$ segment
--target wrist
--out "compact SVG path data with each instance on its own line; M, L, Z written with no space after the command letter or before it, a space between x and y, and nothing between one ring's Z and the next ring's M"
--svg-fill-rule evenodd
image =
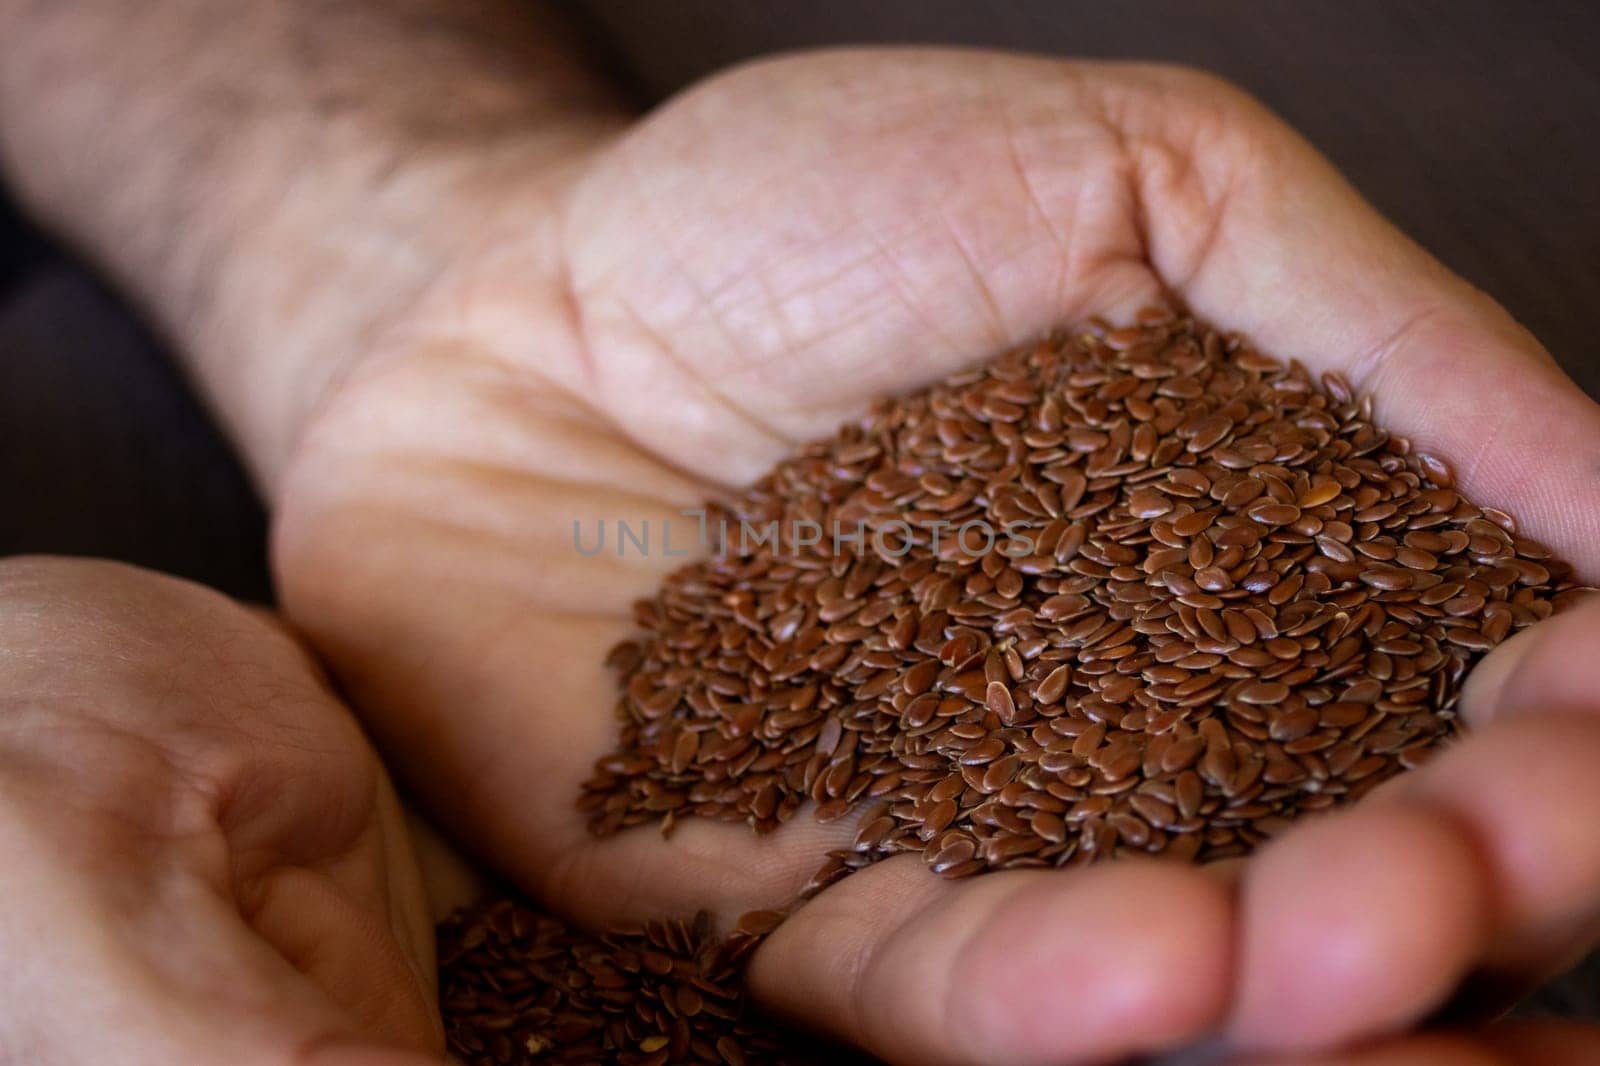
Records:
M356 0L333 6L311 0L277 0L240 6L208 0L150 0L140 6L0 0L0 149L16 189L44 220L84 249L141 305L186 361L268 492L309 411L491 217L515 201L534 208L569 162L622 119L609 91L572 59L580 50L540 7L508 0Z
M193 285L156 296L157 308L180 308L181 320L168 323L199 384L223 418L270 504L283 471L310 422L345 381L392 349L438 281L502 230L526 236L550 225L567 179L617 122L596 122L590 126L490 142L463 142L444 149L388 146L345 151L336 169L322 170L306 188L298 177L261 171L232 184L227 205L217 205L211 247L196 255ZM558 270L552 233L549 270Z

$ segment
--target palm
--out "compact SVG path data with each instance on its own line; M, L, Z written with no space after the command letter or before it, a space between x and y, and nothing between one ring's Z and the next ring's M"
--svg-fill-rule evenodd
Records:
M615 683L602 664L605 649L630 632L630 607L680 559L575 552L574 520L591 540L598 519L691 529L679 511L756 475L798 442L827 432L878 396L923 385L984 354L1090 314L1120 315L1175 289L1199 310L1255 332L1264 345L1326 365L1369 357L1387 395L1403 398L1428 380L1424 363L1381 359L1456 334L1481 308L1359 204L1308 152L1286 160L1261 115L1205 80L1141 72L1097 72L1016 58L939 54L801 59L735 73L679 100L593 155L571 182L509 201L509 225L391 332L384 350L341 388L310 433L287 480L276 554L288 609L326 654L408 782L489 859L563 909L594 923L709 904L728 910L785 902L848 829L800 820L761 840L741 827L686 823L666 842L648 828L595 842L573 805L583 778L615 738ZM1436 309L1416 287L1364 300L1359 321L1341 321L1330 305L1278 332L1272 307L1340 290L1345 244L1368 240L1390 253L1360 269L1423 277L1467 310ZM1557 514L1549 538L1565 549L1592 520ZM1297 230L1327 261L1272 256ZM1523 342L1510 323L1495 321L1480 354ZM1401 425L1450 454L1450 428ZM1319 207L1355 218L1348 230L1306 222ZM1234 293L1249 292L1256 321L1225 314ZM1555 372L1533 371L1523 388L1564 390ZM1293 201L1277 185L1287 171L1305 180Z
M939 97L973 91L937 62L885 107L873 85L841 86L838 113L792 80L829 77L809 70L716 86L669 109L595 160L561 218L576 317L561 316L547 295L511 281L538 271L542 248L506 245L450 281L438 305L465 308L453 321L428 311L402 358L349 386L313 437L288 497L289 550L280 556L290 602L371 706L391 748L415 760L412 776L493 848L494 858L572 906L611 912L635 901L652 907L781 901L798 887L824 848L816 829L784 835L781 861L749 864L751 849L778 851L728 827L682 830L668 848L646 833L622 844L591 845L573 805L581 780L614 738L614 681L601 665L605 648L629 632L629 608L675 562L660 553L582 557L573 547L574 520L592 545L598 520L674 525L675 549L689 541L693 523L678 512L756 475L795 443L828 431L873 398L931 381L980 355L1092 311L1150 300L1160 289L1141 253L1127 158L1096 116L1079 111L1076 129L1051 131L1051 145L993 91L952 114ZM736 121L710 126L708 115L754 93ZM798 91L826 118L785 115ZM1040 152L1071 150L1071 167L1045 166ZM558 880L577 874L587 894ZM715 865L684 866L687 852ZM637 174L680 174L664 184Z

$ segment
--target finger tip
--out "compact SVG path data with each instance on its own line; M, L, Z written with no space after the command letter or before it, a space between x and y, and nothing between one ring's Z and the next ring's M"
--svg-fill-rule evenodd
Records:
M1445 820L1423 811L1396 806L1339 814L1301 827L1263 850L1246 876L1242 898L1240 984L1226 1033L1237 1046L1279 1052L1310 1050L1388 1031L1442 1003L1468 965L1485 934L1487 908L1478 861L1468 840Z
M1499 920L1508 928L1548 931L1591 916L1596 885L1600 885L1600 847L1595 844L1593 811L1600 807L1600 782L1593 770L1600 753L1600 720L1588 715L1559 714L1515 715L1470 736L1418 775L1417 794L1456 819L1472 835L1492 873Z
M1061 1061L1064 1056L1097 1057L1158 1050L1198 1038L1218 1025L1224 1013L1231 966L1231 902L1226 884L1195 869L1160 863L1122 862L1075 873L1071 879L1043 878L1023 889L968 947L961 961L966 985L983 993L960 996L953 1002L977 1049L1002 1049L1008 1061Z
M1012 871L951 883L933 877L910 858L873 865L825 892L801 909L764 944L751 969L752 990L762 1002L803 1025L819 1027L893 1062L998 1061L1018 1064L1099 1061L1159 1051L1202 1038L1220 1026L1231 982L1233 932L1230 883L1196 868L1157 862L1119 862L1068 871Z
M1516 633L1482 659L1467 676L1462 690L1461 711L1467 722L1480 726L1509 713L1556 710L1590 711L1595 705L1593 671L1587 651L1600 621L1600 596L1588 594L1559 614Z

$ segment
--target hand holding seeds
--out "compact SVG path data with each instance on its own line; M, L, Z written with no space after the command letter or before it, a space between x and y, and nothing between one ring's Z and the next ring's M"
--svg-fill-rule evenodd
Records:
M406 347L338 395L285 482L279 539L288 608L328 653L387 747L458 828L552 905L591 923L787 905L830 849L850 847L858 825L798 815L767 836L693 817L595 840L572 804L595 759L615 744L616 682L594 652L634 633L630 606L686 560L666 553L695 539L682 510L744 486L804 441L828 436L879 397L910 392L1006 347L1099 312L1119 324L1172 288L1196 313L1245 329L1262 351L1342 373L1375 398L1378 423L1453 461L1462 490L1519 516L1522 530L1588 571L1600 511L1587 486L1600 435L1596 413L1513 322L1378 220L1309 149L1233 90L1190 74L949 54L811 57L762 65L701 86L587 159L553 205L576 314L557 316L537 279L547 242L500 239L490 260L466 260L406 322ZM1013 871L950 883L931 876L918 855L881 862L838 883L782 925L753 960L753 991L771 1007L895 1060L1087 1061L1216 1038L1258 1048L1318 1049L1416 1024L1469 972L1530 931L1498 903L1501 872L1477 835L1430 803L1394 800L1304 827L1228 873L1122 862L1090 869ZM652 550L588 554L599 519L651 526ZM1551 727L1518 724L1559 758L1600 756ZM1573 806L1540 807L1518 834L1566 833ZM1497 742L1486 733L1419 773L1417 788ZM1521 787L1508 775L1484 774L1484 791ZM446 308L475 307L468 330Z
M1291 405L1285 424L1350 442L1382 426L1455 469L1358 453L1405 490L1399 501L1314 469L1247 481L1278 452L1130 488L1114 512L1057 518L1050 565L1078 517L1128 533L1142 563L1163 522L1159 595L1184 602L1183 650L1108 613L1159 577L1091 543L1089 585L1048 590L1069 625L1093 604L1119 627L1072 638L1114 655L1060 658L1070 675L1033 674L1045 651L952 632L893 637L940 665L893 681L915 699L959 663L957 694L1021 733L1053 718L1036 708L1173 696L1201 741L1173 734L1138 805L1084 796L1095 831L1071 830L1075 856L1180 839L1174 853L1233 855L1266 836L1277 809L1243 812L1212 841L1182 827L1229 791L1291 790L1307 811L1322 805L1303 781L1348 780L1361 759L1416 763L1438 723L1400 724L1334 774L1320 752L1427 696L1453 698L1464 661L1547 609L1564 589L1551 557L1600 574L1600 415L1514 321L1383 222L1299 137L1233 88L1187 71L945 51L850 52L785 58L722 75L635 122L594 91L549 93L535 39L509 60L461 15L464 52L420 73L493 91L406 94L407 108L523 101L446 143L406 141L419 122L355 123L364 139L285 159L320 171L328 212L262 213L243 195L224 220L189 211L182 232L228 284L201 287L114 217L67 219L112 256L179 336L269 489L284 606L327 661L395 769L454 834L559 913L590 925L789 907L830 852L902 840L905 820L854 788L857 766L737 797L701 791L693 806L733 808L772 833L679 814L710 732L676 730L643 761L609 766L616 778L646 779L626 814L675 814L670 837L650 823L596 838L589 822L619 810L576 800L618 738L617 683L604 650L638 633L632 609L687 560L705 498L733 499L775 464L868 411L1056 330L1172 301L1306 370L1283 380L1347 382L1375 399L1371 419L1348 399ZM1589 943L1600 890L1600 841L1589 827L1600 747L1581 649L1596 620L1581 606L1491 654L1460 706L1476 731L1352 809L1288 829L1248 860L1203 867L1145 859L940 879L919 853L884 859L832 885L779 926L751 958L751 992L769 1008L895 1062L1094 1062L1206 1043L1264 1052L1317 1053L1420 1026L1471 975L1530 980ZM974 824L966 790L998 795L1033 771L984 718L968 744L999 744L944 792L894 771L927 793L914 817L938 836ZM1143 773L1150 722L1100 710L1057 756L1085 791ZM1233 574L1262 546L1331 561L1274 601ZM1346 684L1316 632L1356 633L1391 646L1362 647L1368 689L1313 703L1306 686ZM1029 858L1033 844L978 844L975 836L929 855L947 874ZM260 122L263 143L320 144L322 115L277 106ZM1218 528L1287 531L1196 549L1210 492L1241 493ZM1272 781L1243 769L1201 693L1274 757ZM748 677L703 684L694 715L732 717ZM1081 425L1080 456L1135 445L1135 414L1122 427ZM1187 426L1184 455L1230 448L1237 419ZM785 721L808 706L798 696L739 725L778 745ZM1166 670L1223 669L1228 655L1269 642L1210 690ZM390 120L393 78L338 92ZM1433 625L1461 597L1457 643L1384 628ZM251 165L189 176L224 190L267 180ZM848 478L865 455L817 456L814 484ZM691 718L665 684L633 701L676 721ZM1223 596L1241 587L1293 616L1256 618ZM1454 564L1499 567L1507 551L1526 567L1511 578L1446 573ZM957 602L1006 595L999 572L950 592ZM1152 379L1145 353L1118 372L1133 383L1100 420ZM820 779L834 807L825 823L798 806ZM1503 511L1550 553L1519 547L1494 519ZM397 163L380 196L365 195L372 159ZM1026 398L995 396L982 424L1001 424ZM1427 1036L1442 1063L1477 1038ZM676 647L697 666L742 644ZM931 437L974 464L986 443ZM1503 1039L1592 1042L1593 1034L1537 1032ZM1065 856L1067 827L1027 822ZM291 62L246 33L253 63ZM1085 475L1068 513L1102 490ZM1397 541L1371 556L1357 543L1381 534ZM847 640L831 671L880 629ZM369 269L371 247L409 250ZM1455 491L1494 512L1456 513ZM1147 653L1134 682L1114 664ZM618 548L619 520L644 539ZM651 1034L634 1051L671 1054Z
M198 586L112 564L24 558L0 562L0 849L0 892L6 915L0 926L0 1057L16 1063L220 1063L321 1066L418 1066L436 1060L440 1035L434 1015L428 913L397 802L368 745L302 650L277 626Z

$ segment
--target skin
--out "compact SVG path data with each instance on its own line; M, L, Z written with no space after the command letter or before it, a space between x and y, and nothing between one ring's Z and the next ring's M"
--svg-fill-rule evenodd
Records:
M362 3L327 21L285 0L215 23L200 0L163 0L133 25L111 5L8 2L0 40L35 42L0 58L0 145L34 206L108 265L168 329L250 460L273 509L274 561L286 612L326 660L396 772L453 836L556 908L592 925L711 906L724 914L784 903L851 827L798 820L771 837L699 822L594 841L571 805L580 783L614 737L614 688L599 651L630 632L628 608L680 560L575 553L571 523L621 518L693 533L680 510L751 479L799 442L828 432L879 395L920 387L977 358L1094 312L1115 319L1172 291L1199 314L1378 395L1378 420L1453 462L1465 492L1510 511L1590 578L1600 573L1600 413L1506 314L1390 227L1300 138L1232 86L1190 71L954 51L844 51L768 60L718 76L634 121L550 34L494 4ZM1357 1046L1418 1025L1471 973L1532 981L1592 942L1600 848L1573 796L1600 753L1584 649L1597 619L1588 608L1515 639L1476 676L1465 707L1476 733L1361 809L1297 827L1248 863L1210 871L1140 863L1073 873L1009 873L947 885L907 860L883 863L832 888L773 935L750 972L767 1006L896 1061L1090 1062L1195 1044L1283 1056ZM209 43L162 77L140 63L177 25ZM181 173L140 140L152 128L191 147ZM27 104L34 85L73 89L47 123ZM1448 1035L1464 1055L1503 1055L1493 1037ZM350 59L327 69L305 60L304 39ZM1504 666L1545 645L1539 672ZM1407 1062L1404 1043L1354 1053ZM404 65L419 46L438 61Z
M0 1061L39 1064L219 1062L269 1066L410 1066L435 1060L442 1036L435 1016L430 916L398 801L372 750L307 653L281 626L198 586L109 563L24 558L0 561L0 705L6 709L0 739L0 891L6 901L0 931Z

